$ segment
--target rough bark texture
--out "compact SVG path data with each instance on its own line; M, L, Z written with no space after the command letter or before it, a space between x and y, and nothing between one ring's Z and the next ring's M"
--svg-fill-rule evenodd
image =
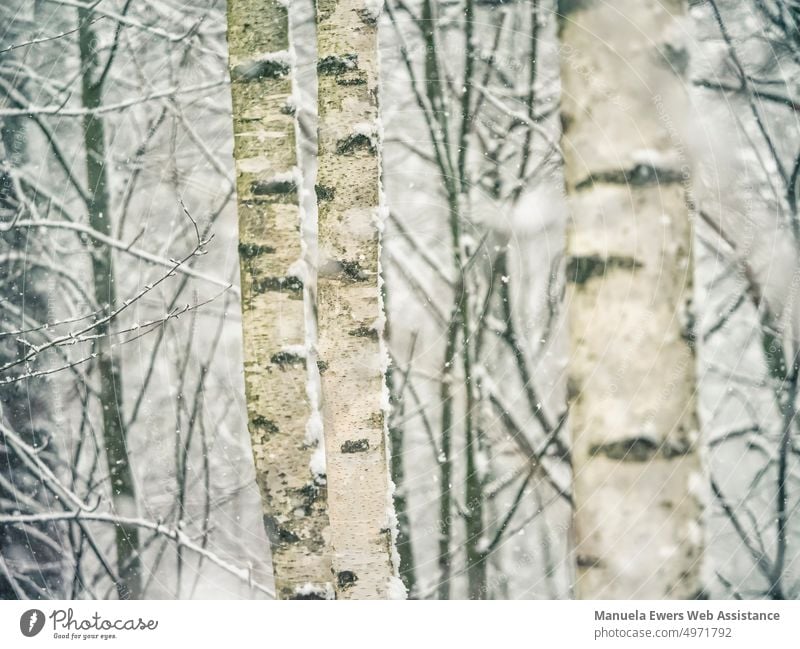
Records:
M688 304L691 293L691 230L679 131L686 110L682 74L687 58L680 45L669 41L684 10L681 2L624 0L609 4L600 0L562 2L561 44L565 171L573 218L568 237L569 324L572 348L570 385L571 419L574 440L575 522L578 567L577 596L584 598L691 598L700 596L699 562L701 555L700 507L691 487L699 472L693 346Z
M102 408L103 440L111 487L111 493L116 513L123 517L137 517L136 486L127 446L126 430L123 420L123 376L119 354L115 356L110 337L110 324L106 322L95 327L97 362L100 385L100 399ZM106 163L105 134L103 118L91 112L102 104L103 78L100 74L97 53L98 41L92 29L92 13L81 8L78 13L82 92L83 106L89 110L83 120L83 135L86 159L89 223L92 229L107 236L111 235L111 216ZM131 525L116 525L117 570L119 577L117 588L120 599L139 599L142 593L138 527ZM111 312L117 306L114 262L111 247L105 246L94 249L92 257L93 282L96 301L100 308Z
M351 0L319 0L318 5L319 146L317 190L319 206L319 269L318 290L320 367L322 380L330 513L336 589L338 598L383 598L394 594L393 537L393 511L389 494L383 368L385 353L381 345L383 317L379 283L379 133L377 97L377 33L375 17L365 10L364 2Z
M250 430L258 483L262 497L265 526L270 537L277 596L281 598L326 598L333 595L325 478L312 474L310 462L319 439L305 427L311 413L307 390L303 271L296 142L288 16L286 6L275 0L231 0L228 4L228 34L232 88L239 219L246 390Z

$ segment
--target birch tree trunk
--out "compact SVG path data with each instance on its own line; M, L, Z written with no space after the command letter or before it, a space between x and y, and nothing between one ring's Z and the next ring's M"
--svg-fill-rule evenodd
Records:
M101 71L97 53L98 41L92 29L92 13L87 9L78 9L82 100L87 112L83 120L83 138L85 150L87 182L87 206L90 228L109 237L111 233L111 206L109 198L104 122L102 116L94 114L94 110L101 106L107 66ZM108 467L112 500L117 514L123 517L136 518L137 510L136 485L128 451L126 430L123 420L123 375L119 353L115 356L110 337L111 326L108 322L97 324L95 331L97 335L95 348L100 385L100 400L102 409L103 443ZM135 525L116 525L116 545L119 581L117 587L119 599L138 599L142 595L141 572L139 549L139 530ZM96 301L100 308L111 312L117 305L114 260L110 246L102 246L92 251L93 283Z
M571 414L574 441L575 523L578 568L577 595L582 598L692 598L700 596L701 509L691 487L699 473L693 344L687 309L691 293L691 231L686 183L688 166L683 163L679 127L686 114L686 93L681 77L687 64L685 50L670 40L685 9L680 1L621 0L612 4L596 0L560 2L565 174L573 216L568 239L569 323L572 348L570 386Z
M266 527L271 543L277 597L287 599L323 599L333 596L325 478L312 470L312 456L320 442L318 430L309 423L311 412L307 390L303 256L299 194L300 180L297 164L295 107L292 97L292 64L287 7L278 0L230 0L228 4L228 35L232 88L239 223L246 390L251 438Z
M385 406L388 402L383 373L386 355L382 342L384 315L380 289L379 232L381 227L378 93L377 19L362 0L319 0L317 8L319 107L319 141L317 190L319 213L319 267L318 290L319 342L331 528L337 597L358 599L381 598L405 594L397 577L394 544L395 527L388 468Z

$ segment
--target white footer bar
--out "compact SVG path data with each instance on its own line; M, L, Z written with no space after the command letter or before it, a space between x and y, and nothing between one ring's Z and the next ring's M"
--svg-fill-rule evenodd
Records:
M488 602L294 602L248 601L197 601L43 602L0 602L0 646L17 648L94 646L152 648L161 647L212 647L225 649L333 647L347 649L414 649L418 646L455 647L463 648L503 646L526 647L548 646L633 648L648 647L722 647L795 646L800 636L800 605L796 602L582 602L528 601Z

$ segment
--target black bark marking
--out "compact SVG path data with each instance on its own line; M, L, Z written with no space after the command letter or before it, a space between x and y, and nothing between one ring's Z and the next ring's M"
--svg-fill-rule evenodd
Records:
M319 75L328 76L337 76L353 70L358 70L358 55L354 53L349 53L341 56L331 55L325 57L318 62L317 69Z
M358 579L357 575L353 572L348 570L344 570L337 573L337 583L340 589L345 590L351 587L355 584Z
M315 192L318 200L325 201L331 200L335 197L335 192L334 188L322 185L315 185Z
M328 364L327 362L322 360L318 360L317 363L317 367L320 374L323 374L328 368Z
M637 164L629 169L619 169L595 172L575 185L575 190L581 190L597 183L616 184L639 187L655 186L682 182L684 178L681 171L657 167L649 164Z
M369 450L369 443L367 439L364 438L356 440L348 440L343 443L341 447L341 452L349 454L365 452Z
M573 12L584 8L588 6L587 0L557 0L557 10L560 18L562 18Z
M264 527L267 533L268 538L275 549L282 544L292 544L300 541L300 537L290 530L278 524L274 516L268 514L263 516Z
M297 495L302 499L302 508L306 516L314 515L315 505L320 498L322 492L319 484L314 479L301 487L300 489L296 490ZM308 539L309 544L316 544L318 539L313 539ZM321 548L321 542L319 546Z
M298 588L289 599L294 600L328 600L326 589L319 587L308 588L308 586L304 586L302 592Z
M581 387L577 379L573 376L568 376L566 384L567 400L569 402L571 402L581 395Z
M257 415L252 418L251 422L253 427L264 431L270 434L278 433L279 429L273 421L266 418L261 415Z
M671 43L665 43L662 49L662 54L670 69L674 71L679 76L685 76L689 67L690 59L690 55L687 48L683 46L676 46Z
M257 196L266 195L291 195L297 193L297 186L293 180L279 180L273 179L271 180L253 182L250 187L252 193Z
M595 456L602 455L610 459L625 462L644 462L652 460L659 456L668 459L683 456L692 452L692 444L687 440L665 440L660 443L649 437L638 436L607 443L594 445L590 449L590 454Z
M289 277L269 277L253 281L252 290L255 294L259 294L267 292L282 292L286 291L291 293L302 294L303 286L302 280L296 277L291 276Z
M290 72L290 68L288 64L282 61L272 60L264 61L247 61L235 66L231 72L231 79L235 82L243 82L247 83L264 79L282 79L287 77Z
M378 333L376 329L365 325L362 325L357 328L349 331L348 335L356 337L365 337L370 338L376 340L378 339Z
M304 365L306 361L305 357L291 352L281 351L271 356L270 361L273 364L279 365L282 370L285 366Z
M684 317L681 323L681 336L686 342L689 348L694 350L697 343L697 322L691 298L687 298L683 307L683 313Z
M574 122L574 117L570 114L564 110L562 110L559 116L559 120L561 125L562 133L565 134L569 131Z
M240 258L247 260L266 254L272 254L277 251L274 247L265 245L240 242L238 248Z
M295 543L300 541L300 537L290 530L283 527L279 527L277 531L278 533L278 540L282 543Z
M590 449L590 455L603 455L613 460L633 462L642 462L647 461L653 458L658 454L659 446L653 439L646 437L633 437L604 444L599 444L593 445Z
M350 75L341 75L336 77L336 84L343 86L353 86L366 85L367 83L367 77L359 71L357 71Z
M353 154L359 150L364 150L369 151L373 156L377 153L373 139L364 133L354 133L337 142L336 153L339 155L348 155Z
M320 487L314 482L305 483L299 490L304 502L304 508L307 514L310 514L313 504L318 500L320 493Z
M357 10L357 14L363 23L369 26L374 26L377 24L378 16L374 13L366 9Z
M365 273L358 261L339 260L337 263L340 265L343 273L348 279L357 282L365 281L369 279L369 275Z
M571 256L567 262L566 275L567 281L577 285L582 285L595 277L601 277L608 271L613 269L634 270L643 267L642 263L631 257L612 255L608 257L602 257L598 255L590 255L586 256Z
M578 554L576 557L576 563L578 567L587 569L603 567L604 563L600 558L591 555L583 554Z

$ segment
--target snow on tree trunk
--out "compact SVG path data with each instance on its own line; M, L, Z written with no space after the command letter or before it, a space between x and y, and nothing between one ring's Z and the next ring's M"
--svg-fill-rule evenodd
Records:
M270 539L277 597L282 598L327 598L332 596L329 532L324 475L313 472L312 459L320 441L316 426L308 425L312 414L307 393L307 382L304 305L304 270L299 193L301 183L297 166L295 104L292 95L292 54L290 48L288 14L285 4L277 0L231 0L228 4L228 36L232 89L238 202L246 392L250 433L266 528Z
M383 598L404 593L396 574L394 551L395 526L388 469L385 409L388 402L383 373L386 355L382 342L384 317L380 290L379 233L381 228L379 147L377 22L374 7L359 0L320 0L317 4L319 109L319 142L317 192L319 212L319 269L318 288L319 351L322 385L329 500L336 591L339 598Z
M699 474L693 343L688 307L692 286L691 237L685 166L679 134L687 109L682 77L686 64L686 50L674 41L684 10L681 2L624 0L611 5L600 0L561 1L561 46L565 171L572 215L568 240L569 321L571 344L570 397L574 450L577 595L582 598L692 598L700 595L701 511L692 487Z

